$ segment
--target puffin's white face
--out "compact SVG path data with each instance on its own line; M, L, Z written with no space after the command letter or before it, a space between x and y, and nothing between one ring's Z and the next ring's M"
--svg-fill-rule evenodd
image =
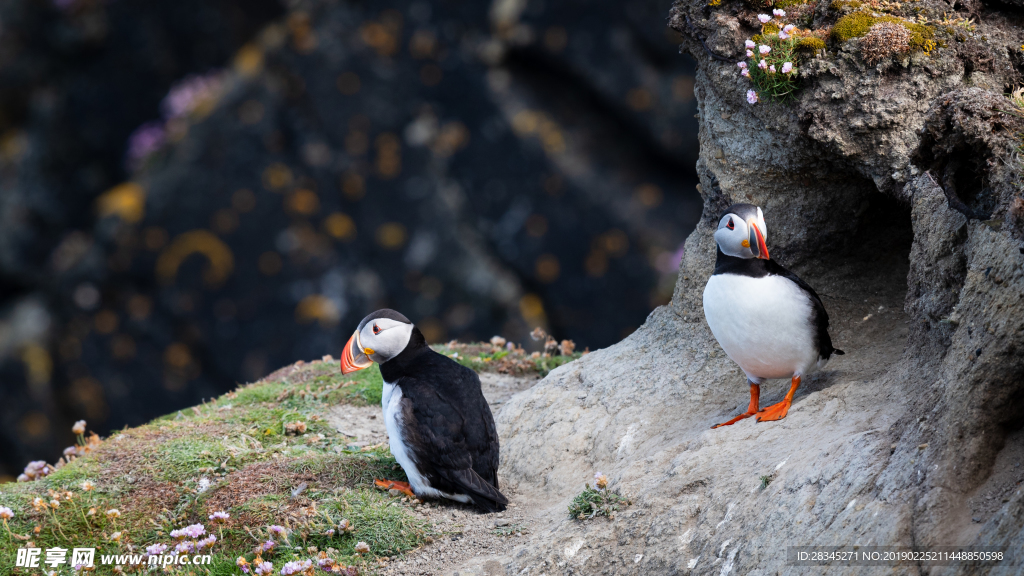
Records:
M366 320L360 329L355 332L349 340L344 349L341 362L341 372L346 374L369 367L373 362L384 363L398 355L406 348L409 343L414 325L410 323L383 317L379 317Z
M756 218L750 217L746 220L733 213L728 213L723 216L714 235L715 241L722 252L730 256L746 259L756 258L769 259L768 251L766 246L767 230L762 211L758 206L756 212Z

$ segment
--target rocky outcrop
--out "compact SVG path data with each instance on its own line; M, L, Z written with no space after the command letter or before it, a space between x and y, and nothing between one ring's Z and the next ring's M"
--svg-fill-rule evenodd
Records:
M1024 269L1020 219L1022 111L1003 92L1019 82L1019 14L978 7L971 35L939 30L935 50L868 67L858 56L856 37L842 44L828 36L827 49L799 61L800 88L789 103L746 103L750 82L736 73L744 39L761 31L753 4L678 2L670 20L699 64L696 92L700 105L702 219L689 238L673 299L623 342L555 371L534 388L513 398L497 415L507 481L546 504L547 528L508 559L509 573L612 574L657 573L769 574L788 570L787 545L991 545L1019 549L1024 533L1022 398L1024 394ZM833 321L833 341L847 352L802 387L787 418L776 423L741 422L727 429L708 429L747 406L743 374L722 352L704 322L700 296L714 262L713 232L721 209L736 201L764 206L772 255L817 288ZM577 522L566 517L565 506L597 470L636 502L611 521ZM807 18L814 30L833 25L841 5L820 3ZM966 566L930 567L905 562L898 573L980 573ZM786 390L780 382L762 389L762 402L776 402ZM992 61L971 61L961 47L966 43L986 52ZM945 4L923 2L922 15L938 19ZM842 573L864 569L832 567Z

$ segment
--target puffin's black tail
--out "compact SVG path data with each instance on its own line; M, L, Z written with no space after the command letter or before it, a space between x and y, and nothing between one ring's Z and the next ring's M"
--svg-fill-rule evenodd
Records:
M842 350L838 349L833 349L832 353L835 354L839 355L843 355L846 353Z
M439 472L445 479L461 488L472 500L475 505L488 513L505 511L508 502L507 498L496 488L482 478L473 469L465 469L461 470L444 470Z

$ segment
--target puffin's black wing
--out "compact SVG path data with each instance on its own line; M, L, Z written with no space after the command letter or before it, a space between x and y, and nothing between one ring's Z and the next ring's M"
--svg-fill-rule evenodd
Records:
M766 271L770 274L781 276L791 280L807 294L812 304L812 322L816 328L816 343L818 347L820 357L827 359L833 354L843 355L844 351L834 348L828 331L829 323L828 315L820 298L813 288L796 275L770 258L765 263Z
M429 350L418 356L415 369L407 371L398 383L402 391L402 410L406 441L414 453L418 467L434 488L448 493L468 495L477 506L489 512L504 510L508 500L498 491L499 440L491 411L483 395L477 373L444 356Z

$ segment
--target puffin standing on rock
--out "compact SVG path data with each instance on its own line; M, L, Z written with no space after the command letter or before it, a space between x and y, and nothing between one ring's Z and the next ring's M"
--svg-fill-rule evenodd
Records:
M750 387L750 403L747 411L715 427L726 426L755 415L757 421L780 420L786 416L802 376L824 367L833 354L845 354L842 350L834 349L828 330L829 319L821 300L814 290L797 276L769 258L766 245L767 229L761 208L750 204L735 204L724 211L714 236L717 246L716 266L703 292L703 306L708 325L725 352L746 374ZM784 400L761 411L759 405L760 384L766 379L791 378L791 387Z
M487 512L503 511L509 501L498 490L499 441L491 411L482 393L479 377L474 371L429 348L422 334L404 315L389 309L381 309L365 317L345 346L341 361L341 373L348 374L378 363L383 380L382 406L392 454L406 473L410 483L377 480L377 485L397 489L415 497L441 497L465 503L471 502Z

